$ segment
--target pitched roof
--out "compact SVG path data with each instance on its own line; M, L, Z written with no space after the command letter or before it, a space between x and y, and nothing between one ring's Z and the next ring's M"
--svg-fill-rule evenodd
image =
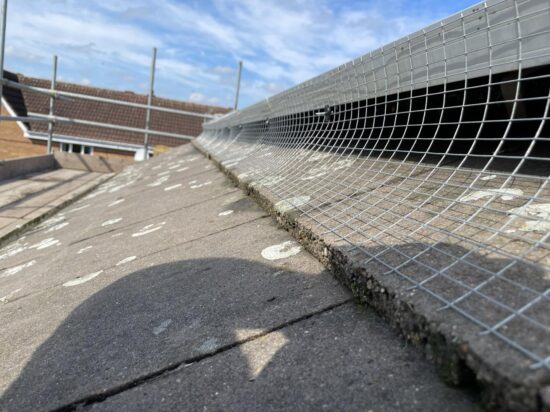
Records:
M65 117L140 128L145 128L146 110L118 105L79 99L56 99L55 115ZM57 123L54 130L54 134L115 142L138 144L142 144L144 136L140 133L120 131L90 126ZM202 130L203 118L162 112L151 111L151 130L155 130L194 136L198 136ZM20 91L9 87L4 87L4 97L18 115L25 116L29 113L49 114L49 96L24 90ZM57 82L57 90L143 104L147 104L147 96L128 91L120 91L86 86L64 82ZM229 112L230 108L211 106L157 97L153 97L153 105L198 113L221 114ZM30 77L5 71L5 78L27 85L50 89L50 80ZM150 135L149 140L152 145L159 144L174 146L182 144L183 140L173 138ZM36 122L29 125L30 132L47 132L48 124L43 122Z

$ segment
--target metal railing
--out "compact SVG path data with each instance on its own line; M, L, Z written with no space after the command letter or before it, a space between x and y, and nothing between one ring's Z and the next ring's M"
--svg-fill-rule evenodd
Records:
M57 56L53 56L53 64L51 88L47 89L28 85L6 79L0 79L0 84L8 87L49 96L49 114L29 113L29 116L0 116L0 121L43 122L48 122L48 129L47 152L51 153L53 149L54 128L56 123L90 126L120 131L140 133L144 135L143 147L146 157L149 151L148 136L152 135L187 140L193 140L193 136L177 133L154 130L150 128L151 111L155 111L186 116L193 116L211 120L216 116L206 113L200 113L156 106L152 104L156 58L156 51L154 47L151 65L151 74L149 91L146 104L131 102L64 91L56 90ZM55 114L55 99L79 99L134 108L146 109L145 128L134 127L88 120L64 117Z
M515 351L534 368L550 368L550 4L547 0L496 0L479 4L250 107L205 124L198 143L243 181L267 194L281 215L293 211L292 218L363 268L364 272L392 284L396 294L421 293L435 311L450 311L463 317L456 329L473 336L486 336Z
M51 89L47 89L29 85L3 78L4 69L4 51L6 38L7 0L1 0L0 19L0 97L3 96L3 86L49 96L49 115L34 113L28 116L0 116L0 121L43 122L48 122L47 143L47 152L51 153L53 149L54 128L56 123L82 125L143 134L143 147L146 158L149 151L149 135L159 136L187 140L193 140L194 136L178 133L155 130L151 129L151 112L153 111L185 116L191 116L206 119L213 119L217 117L213 114L196 112L153 105L156 60L157 50L153 47L150 71L149 89L146 104L113 99L65 91L57 90L57 56L53 57ZM145 109L144 128L126 126L115 124L59 116L55 114L55 103L56 99L69 100L76 99L123 106L131 108ZM237 105L240 87L240 81L242 66L242 62L239 63L237 86L235 100L235 106Z

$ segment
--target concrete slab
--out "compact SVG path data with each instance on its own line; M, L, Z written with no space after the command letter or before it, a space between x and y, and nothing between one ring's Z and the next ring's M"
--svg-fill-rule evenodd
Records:
M0 409L72 409L120 393L189 362L207 357L213 359L262 336L315 317L350 301L350 296L314 258L299 248L264 212L200 159L196 151L188 146L130 168L71 206L0 250L0 316L4 330L0 338L0 363L5 366L0 378ZM344 322L344 318L356 318L354 310L339 317L323 321L315 331L318 346L308 354L311 342L299 340L297 331L293 342L304 347L302 362L297 360L295 351L289 351L284 363L295 368L291 375L304 393L319 392L318 402L324 401L318 384L332 385L336 376L359 376L360 365L341 361L337 375L320 376L309 382L305 378L315 356L330 358L332 348L340 353L340 360L347 358L349 340L339 342L333 338L348 333L356 339L355 349L370 333L370 321L357 336L353 331L361 321ZM447 399L458 408L473 403L467 394L446 390L414 349L409 348L416 370L424 370L422 378L426 388L432 385L438 393L425 400L435 407ZM344 406L362 389L368 394L368 386L362 378L337 400ZM257 391L258 400L269 406L269 399L280 397L279 387L272 386L270 394L267 387ZM197 176L211 179L213 183L193 189L182 183ZM396 348L402 345L387 329L383 338L374 328L371 338L376 341L393 340ZM413 397L395 391L386 405L412 401ZM304 409L310 402L285 391L286 402L297 402ZM235 390L234 405L247 405L249 395ZM371 359L386 359L386 355L364 346ZM144 181L157 182L167 170L172 176L144 190ZM130 399L123 409L139 408L139 402ZM173 176L187 162L194 165ZM239 377L244 369L236 367L235 371ZM218 386L213 380L211 390ZM177 188L164 190L181 183Z
M35 222L46 217L60 207L81 196L102 182L108 179L113 175L62 169L21 177L16 180L10 180L0 183L0 243L4 243L18 233L25 227L31 225Z
M461 392L433 380L434 368L425 366L420 352L400 344L395 334L373 313L349 303L274 331L216 355L182 365L174 371L169 371L151 381L92 405L90 410L107 411L130 409L135 411L164 410L256 410L269 411L292 410L433 411L472 411L473 406L470 399ZM247 330L236 328L234 334L239 335Z
M525 218L513 219L507 213L522 207L536 193L542 199L550 197L550 189L542 184L540 178L525 176L510 178L507 174L441 165L437 168L428 163L351 156L336 152L316 152L289 146L238 144L221 148L213 143L209 155L236 182L254 197L311 252L333 270L358 298L374 307L414 343L425 343L445 379L456 384L480 383L488 404L497 409L518 410L539 410L542 390L549 383L550 302L548 298L549 275L548 240L544 230L531 230ZM494 195L505 184L512 189L506 194ZM285 208L279 207L285 198L295 202Z

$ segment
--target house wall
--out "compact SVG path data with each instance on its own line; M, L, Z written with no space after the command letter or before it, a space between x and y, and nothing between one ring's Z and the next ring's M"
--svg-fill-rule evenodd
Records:
M23 132L16 122L12 121L0 121L0 160L41 155L46 154L46 141L40 140L32 140L25 137ZM129 151L115 150L103 148L94 148L94 155L110 158L134 159L134 151ZM2 104L1 111L1 115L11 115ZM60 150L59 143L53 142L53 148L55 152Z
M31 140L26 138L17 123L13 121L0 121L0 159L10 159L29 156L42 155L46 153L46 148L45 144L34 144ZM1 110L1 115L9 115L9 114L2 105Z
M126 159L130 158L133 159L136 152L130 151L115 150L104 148L94 148L94 155L110 158L121 158Z

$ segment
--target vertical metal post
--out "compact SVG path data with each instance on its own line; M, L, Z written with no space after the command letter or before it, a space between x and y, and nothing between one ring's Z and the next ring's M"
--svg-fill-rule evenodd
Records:
M151 111L150 108L152 104L152 99L154 91L154 86L155 70L157 50L155 46L152 51L152 59L150 71L150 78L149 91L147 103L146 116L146 122L145 127L146 131L144 134L144 160L148 158L148 140L149 136L148 132L150 128Z
M1 0L0 21L0 109L1 107L1 101L3 94L3 84L2 80L4 79L4 57L5 43L6 33L7 11L7 0Z
M238 68L237 79L236 90L234 106L234 108L235 112L238 108L239 95L240 91L241 75L242 71L243 63L242 61L239 61Z
M53 152L53 136L54 122L50 121L48 124L48 134L47 149L47 153L50 154ZM56 87L57 65L57 57L58 56L54 55L52 65L53 65L52 70L51 91L55 92ZM54 116L55 100L54 94L50 95L49 108L49 115L53 117Z

